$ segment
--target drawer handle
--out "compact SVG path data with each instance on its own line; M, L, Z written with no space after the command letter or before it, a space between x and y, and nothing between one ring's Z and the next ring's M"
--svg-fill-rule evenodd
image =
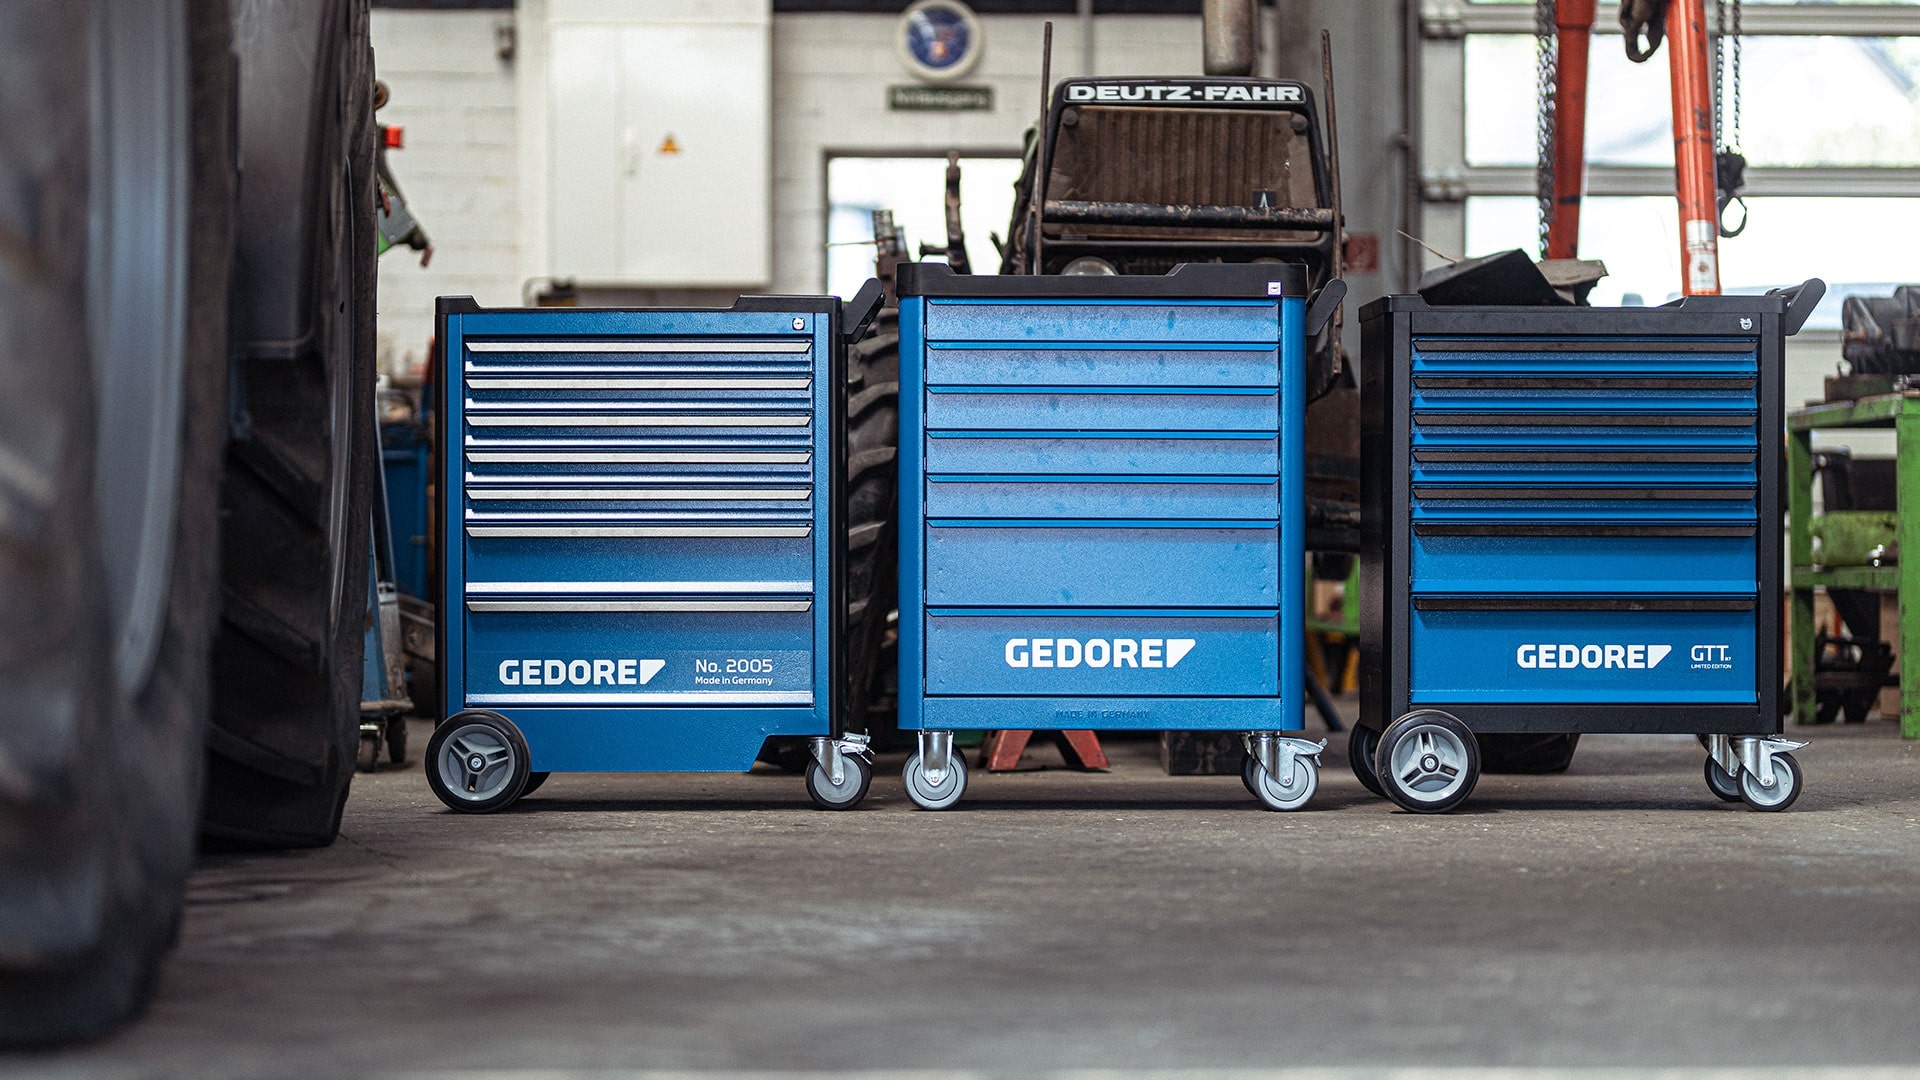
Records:
M1492 390L1729 390L1752 389L1757 385L1757 375L1711 377L1541 376L1462 376L1436 375L1415 375L1412 383L1416 389Z
M1455 597L1430 596L1412 598L1415 610L1442 611L1587 611L1686 612L1745 611L1754 610L1755 602L1752 596L1717 598L1685 597L1639 597L1487 596Z
M1671 339L1638 341L1613 338L1578 339L1521 339L1415 338L1414 345L1415 352L1550 353L1631 353L1685 357L1691 354L1708 353L1754 354L1756 346L1752 339L1715 340L1705 339L1688 339L1678 342Z
M636 599L604 600L480 600L468 599L468 610L477 613L795 613L810 611L812 600L642 600Z
M761 416L717 415L641 415L637 414L556 416L552 415L519 416L499 415L476 415L470 413L465 420L473 427L731 427L742 428L765 427L806 427L812 418L806 414Z
M1642 427L1746 427L1756 423L1757 413L1678 414L1592 413L1561 412L1553 413L1452 413L1417 410L1413 415L1415 424L1423 426Z
M466 534L476 539L499 538L803 538L811 534L811 526L681 525L665 526L613 525L469 525Z
M1757 533L1757 525L1528 524L1487 523L1418 523L1413 526L1414 535L1421 536L1520 537L1624 537L1647 538L1733 538L1750 537Z
M550 500L688 501L806 500L812 492L806 488L734 489L682 489L660 488L630 489L586 488L572 489L493 489L469 487L466 495L473 500L545 501Z
M692 341L529 341L466 341L466 349L473 353L803 353L811 349L811 340L803 338L772 341L716 341L711 339Z
M806 390L811 380L805 377L752 379L744 378L690 379L664 378L524 378L474 377L466 380L465 385L469 390L716 390Z
M517 452L469 450L466 455L469 464L806 464L811 460L809 452L677 452L604 450L600 451L556 451Z
M1547 466L1597 464L1664 464L1687 465L1712 464L1751 464L1757 459L1757 451L1556 451L1550 450L1502 451L1417 449L1413 453L1414 461L1435 463L1492 464L1520 463Z
M1436 500L1581 500L1590 501L1701 500L1744 501L1756 497L1754 488L1665 488L1485 487L1417 487L1413 488L1414 498Z

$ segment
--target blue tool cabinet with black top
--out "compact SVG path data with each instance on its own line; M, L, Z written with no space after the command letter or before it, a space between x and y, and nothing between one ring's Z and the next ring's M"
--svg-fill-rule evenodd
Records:
M839 698L846 338L864 329L880 295L871 282L846 329L840 302L830 297L749 297L724 310L484 310L465 297L440 301L439 338L446 362L440 428L440 522L445 569L439 652L445 714L427 751L426 771L436 794L453 809L482 813L507 806L557 771L745 771L769 735L809 737L814 751L806 786L817 804L838 809L860 801L872 773L863 737L843 732L834 708Z
M1411 811L1441 811L1464 801L1478 779L1482 742L1603 732L1697 734L1709 752L1706 780L1715 795L1762 809L1784 809L1799 792L1801 775L1780 732L1782 357L1785 343L1824 291L1817 280L1790 292L1760 296L1696 296L1657 308L1431 307L1415 296L1384 297L1363 309L1363 528L1361 721L1349 745L1354 771L1365 785Z
M1316 787L1319 744L1279 734L1302 728L1304 340L1310 319L1323 321L1345 287L1328 288L1310 318L1303 269L1288 265L1188 265L1160 277L965 276L925 263L900 268L901 383L900 726L920 733L905 775L910 798L928 810L951 806L965 790L966 766L951 744L957 729L1181 729L1242 731L1253 750L1244 780L1261 802L1280 810L1304 805Z

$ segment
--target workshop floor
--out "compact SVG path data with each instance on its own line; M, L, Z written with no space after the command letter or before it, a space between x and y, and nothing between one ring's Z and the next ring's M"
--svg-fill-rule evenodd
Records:
M1717 802L1701 783L1701 754L1688 737L1590 737L1567 776L1485 778L1465 809L1445 817L1411 817L1362 792L1335 736L1312 809L1286 816L1259 810L1235 777L1166 778L1149 743L1114 743L1115 768L1103 776L1047 770L975 778L967 799L948 813L917 812L901 792L898 755L886 757L862 811L818 813L790 775L562 776L505 815L472 818L443 811L414 765L357 779L340 842L325 851L208 857L193 884L183 938L148 1018L106 1043L62 1055L0 1058L0 1076L605 1077L681 1069L708 1080L744 1073L873 1076L1136 1076L1183 1068L1189 1076L1380 1075L1368 1068L1442 1066L1441 1075L1485 1077L1484 1065L1721 1067L1733 1075L1806 1075L1800 1065L1920 1065L1920 749L1880 720L1860 729L1817 729L1801 758L1809 787L1794 810L1772 816Z

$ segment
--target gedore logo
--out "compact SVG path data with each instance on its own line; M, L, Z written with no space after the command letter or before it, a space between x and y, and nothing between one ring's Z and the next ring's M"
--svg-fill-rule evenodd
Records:
M1530 669L1595 669L1608 668L1631 669L1653 669L1672 651L1672 646L1664 644L1530 644L1520 645L1516 651L1516 662L1519 667Z
M1016 668L1075 668L1084 665L1091 668L1124 667L1147 668L1173 668L1195 647L1196 639L1091 639L1084 641L1067 638L1013 638L1006 643L1004 652L1006 665Z
M503 685L515 686L610 685L645 685L665 667L665 661L658 659L511 659L500 662L497 676Z

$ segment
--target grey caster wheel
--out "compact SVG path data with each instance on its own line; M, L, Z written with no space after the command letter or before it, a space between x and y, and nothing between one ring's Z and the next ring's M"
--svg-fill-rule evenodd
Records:
M949 755L950 766L937 786L929 780L921 755L917 751L907 761L902 774L908 796L917 805L926 810L941 810L953 806L964 793L967 780L964 759L957 753Z
M511 722L496 714L474 711L457 714L439 726L429 742L425 756L425 767L430 787L447 807L465 813L492 813L514 803L525 791L529 781L529 752L523 736Z
M1706 758L1704 770L1706 785L1713 794L1723 801L1734 803L1742 801L1739 781L1728 773L1712 758Z
M1789 808L1800 794L1803 783L1803 775L1794 758L1789 753L1777 753L1772 756L1773 785L1763 785L1754 772L1743 769L1739 777L1740 796L1750 809L1765 812L1778 812Z
M828 810L846 810L857 806L867 794L870 786L873 769L871 761L861 755L848 754L843 757L842 780L839 785L834 784L826 770L816 761L809 760L805 773L807 794L817 807Z
M1471 794L1479 775L1478 745L1471 731L1455 717L1436 710L1419 710L1402 717L1382 733L1376 755L1377 774L1385 795L1403 809L1418 813L1442 813L1460 804Z
M1300 754L1294 758L1291 774L1283 782L1266 769L1260 768L1257 760L1249 757L1249 767L1243 771L1243 777L1255 798L1267 809L1277 811L1289 811L1299 809L1308 803L1317 790L1318 769L1310 758Z

